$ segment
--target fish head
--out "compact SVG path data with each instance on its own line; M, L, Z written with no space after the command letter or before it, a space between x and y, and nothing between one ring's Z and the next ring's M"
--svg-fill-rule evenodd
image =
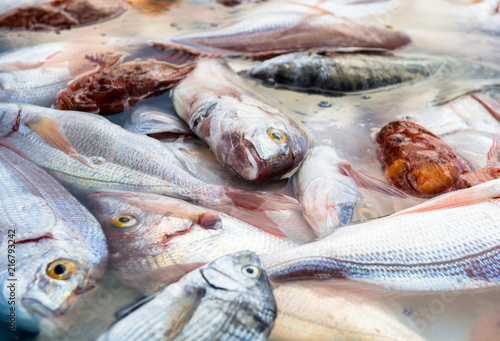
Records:
M267 275L261 264L260 260L256 254L250 251L240 251L219 258L201 268L200 271L204 280L208 283L209 287L215 289L213 294L223 299L229 294L234 294L238 295L240 301L246 301L247 312L261 325L261 329L269 332L277 315L277 305L268 281Z
M299 166L308 152L310 142L308 134L294 121L288 118L279 117L275 120L269 119L242 122L241 126L237 129L227 129L222 131L220 142L216 147L219 151L217 158L230 166L238 174L249 181L257 181L276 180L290 176Z

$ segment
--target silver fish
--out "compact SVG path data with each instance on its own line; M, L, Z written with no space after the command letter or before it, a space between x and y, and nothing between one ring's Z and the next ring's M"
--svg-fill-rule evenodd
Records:
M231 73L227 66L215 59L204 59L199 61L196 69L177 85L172 94L174 106L178 115L188 124L195 134L207 143L221 164L227 166L245 179L253 181L261 181L286 177L295 171L305 156L309 146L309 138L301 126L283 113L262 101L239 86L237 77Z
M264 211L271 210L296 209L300 207L295 199L283 195L253 192L239 189L209 184L196 178L182 166L173 153L166 148L157 140L129 132L103 118L96 115L77 112L57 110L28 105L0 104L0 136L6 136L10 142L38 164L46 169L69 188L79 195L87 195L100 190L128 190L161 194L187 198L201 204L223 210L231 214L249 218L248 212L251 211L264 217ZM269 221L271 230L276 225Z
M42 323L46 328L56 329L64 327L82 304L96 292L107 262L107 249L104 235L96 219L50 175L30 161L3 145L0 148L0 209L1 229L0 248L7 262L0 273L0 282L2 286L0 293L0 310L2 318L10 327L12 320L9 316L14 308L14 328L24 329L36 332L40 330Z
M171 282L167 276L174 277L175 270L191 269L190 264L208 262L227 253L248 249L259 254L273 252L298 246L281 235L274 235L222 213L200 207L178 199L151 194L119 192L100 192L89 196L90 207L100 223L107 238L112 256L111 265L128 285L142 292L156 292L158 288Z
M320 241L297 247L291 250L260 256L271 280L285 280L301 278L345 278L400 291L455 291L496 287L500 285L500 222L497 218L500 213L500 178L466 189L445 194L385 218L377 219L361 224L343 227Z
M220 258L186 275L178 282L169 286L162 292L147 299L143 305L137 307L113 325L102 339L107 341L120 340L219 340L265 340L269 334L276 318L277 307L265 272L262 268L258 257L250 251L241 251Z
M332 233L337 227L349 224L353 215L353 211L360 195L357 185L352 179L340 172L338 164L343 161L337 154L333 148L326 146L312 148L294 179L294 186L296 195L301 203L304 215L310 224L317 237L321 239Z

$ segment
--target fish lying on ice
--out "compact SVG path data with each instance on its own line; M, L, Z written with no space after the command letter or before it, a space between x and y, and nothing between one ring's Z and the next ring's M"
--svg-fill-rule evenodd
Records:
M107 259L107 249L105 237L98 223L88 210L54 179L50 175L20 154L4 140L0 148L0 216L2 220L0 246L6 262L0 274L0 282L2 286L0 293L0 310L3 322L9 324L12 320L10 315L14 308L14 328L23 329L38 332L42 329L46 332L65 327L85 301L96 292L104 272Z
M194 133L208 144L220 163L228 167L237 174L250 181L261 181L280 178L291 175L298 167L309 149L309 137L300 125L280 111L270 106L240 86L238 77L232 73L226 65L215 59L203 59L198 62L197 68L176 86L172 93L173 102L176 112L189 126Z
M297 201L291 197L275 194L261 193L210 184L198 179L182 166L173 153L155 139L130 132L97 115L80 112L55 110L31 105L0 104L0 136L6 136L9 141L39 165L43 167L74 192L81 196L104 190L128 190L174 196L189 199L203 205L217 209L261 225L278 234L282 234L274 223L270 222L265 215L265 211L296 209L300 207Z
M221 257L206 265L189 273L178 282L169 286L161 292L147 299L140 305L135 306L121 319L116 322L100 340L137 340L245 340L265 340L271 331L277 314L277 307L265 272L262 268L259 259L253 252L241 251Z
M497 218L500 213L500 178L466 189L448 193L387 217L373 220L360 224L342 227L329 236L319 241L269 255L261 255L261 259L271 280L277 281L312 278L320 279L333 278L344 278L400 291L458 291L498 287L500 283L500 222Z
M153 194L120 192L100 192L89 196L90 207L100 223L107 238L111 255L111 266L128 285L142 292L151 292L173 281L177 270L189 269L202 263L208 262L227 253L243 250L250 250L259 254L268 253L291 248L297 245L283 237L274 235L225 214L211 210L177 199Z

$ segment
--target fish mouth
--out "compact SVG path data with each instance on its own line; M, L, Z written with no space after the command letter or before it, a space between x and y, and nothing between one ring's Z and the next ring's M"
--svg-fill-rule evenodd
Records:
M29 315L33 316L34 320L40 321L44 319L51 319L62 316L67 309L62 309L52 310L43 305L42 303L37 300L33 299L22 299L22 306L25 308Z

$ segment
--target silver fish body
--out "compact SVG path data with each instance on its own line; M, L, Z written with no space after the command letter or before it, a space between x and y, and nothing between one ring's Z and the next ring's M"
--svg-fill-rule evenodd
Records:
M319 146L311 150L294 178L294 186L295 192L301 203L304 215L313 229L317 237L321 239L332 233L337 227L349 224L353 215L353 211L360 195L357 185L353 180L339 171L338 164L344 161L337 154L334 148L326 146Z
M442 291L478 289L496 287L500 285L500 223L497 218L500 213L500 200L494 198L500 196L500 179L487 182L471 188L446 194L385 218L377 219L365 223L343 227L322 240L286 251L261 257L269 276L273 280L287 280L301 278L345 278L400 291ZM470 205L463 204L470 200Z
M173 91L173 101L177 114L187 123L193 132L208 144L220 163L228 167L247 180L258 181L277 179L288 176L296 170L305 156L309 147L309 137L299 124L278 110L268 105L239 86L237 77L233 75L226 65L215 59L205 59L199 61L196 69L181 82Z
M260 254L291 248L297 245L283 237L273 235L225 214L194 205L179 199L144 193L110 192L101 192L89 196L90 207L100 223L107 238L111 255L111 265L122 279L137 290L144 292L154 292L169 281L165 278L154 279L155 272L167 272L179 265L208 262L227 253L247 249ZM122 224L119 219L127 221Z
M419 58L407 58L392 56L388 56L353 54L325 56L305 53L292 53L272 58L249 70L248 74L252 77L267 81L274 81L277 86L310 92L314 92L336 94L370 90L428 79L438 72L443 63L438 60Z
M0 273L0 282L2 286L0 293L0 309L3 321L9 322L9 313L14 309L16 328L39 332L42 323L56 329L64 327L81 305L96 292L107 262L107 248L104 235L96 219L50 175L30 161L4 146L0 146L0 218L2 222L0 244L0 248L4 259L8 262Z
M136 309L113 325L102 339L107 341L122 340L177 340L265 340L270 332L277 314L277 307L265 272L261 267L259 259L254 253L247 251L240 252L223 256L204 266L187 274L178 282L169 286L146 303Z

